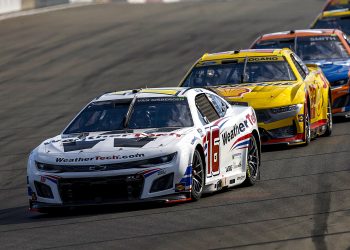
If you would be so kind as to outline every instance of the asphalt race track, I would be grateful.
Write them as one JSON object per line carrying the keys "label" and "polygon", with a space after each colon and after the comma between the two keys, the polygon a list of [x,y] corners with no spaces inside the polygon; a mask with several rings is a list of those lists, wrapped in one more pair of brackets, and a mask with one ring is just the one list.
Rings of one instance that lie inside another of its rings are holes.
{"label": "asphalt race track", "polygon": [[152,205],[91,208],[54,215],[44,215],[27,212],[26,179],[26,160],[29,152],[46,138],[59,134],[64,127],[83,106],[94,97],[108,91],[150,86],[175,86],[190,66],[202,53],[248,47],[255,37],[262,33],[307,27],[322,8],[324,0],[242,0],[222,1],[211,1],[164,4],[132,5],[116,3],[89,6],[0,21],[0,226],[0,249],[32,249],[45,248],[78,249],[94,248],[190,249],[350,249],[350,122],[338,120],[334,127],[334,133],[331,137],[314,140],[309,147],[283,148],[271,148],[262,153],[262,180],[254,187],[234,189],[205,197],[198,202],[166,206]]}

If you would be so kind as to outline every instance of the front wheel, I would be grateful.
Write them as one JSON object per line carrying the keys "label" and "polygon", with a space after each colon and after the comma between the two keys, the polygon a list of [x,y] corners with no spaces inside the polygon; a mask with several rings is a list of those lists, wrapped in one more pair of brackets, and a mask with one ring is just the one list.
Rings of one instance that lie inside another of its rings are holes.
{"label": "front wheel", "polygon": [[191,196],[192,200],[196,201],[199,200],[202,194],[205,182],[204,165],[202,158],[198,150],[195,150],[193,158],[192,169],[192,183]]}
{"label": "front wheel", "polygon": [[260,173],[260,162],[259,149],[256,140],[254,136],[251,136],[248,148],[247,158],[246,175],[246,179],[244,183],[246,185],[251,186],[255,184],[257,180]]}
{"label": "front wheel", "polygon": [[331,101],[329,97],[328,101],[327,110],[327,121],[326,130],[324,134],[324,136],[330,136],[332,133],[332,129],[333,123],[332,118],[332,114]]}

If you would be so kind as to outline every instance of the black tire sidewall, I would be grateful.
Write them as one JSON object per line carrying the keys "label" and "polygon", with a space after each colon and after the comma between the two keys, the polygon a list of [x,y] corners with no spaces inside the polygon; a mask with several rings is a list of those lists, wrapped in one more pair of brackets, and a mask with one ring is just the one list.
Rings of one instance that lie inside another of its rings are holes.
{"label": "black tire sidewall", "polygon": [[202,173],[203,173],[202,184],[202,188],[201,192],[196,192],[193,187],[193,180],[192,182],[191,197],[193,201],[196,201],[200,199],[202,195],[205,183],[205,172],[204,163],[202,158],[201,155],[197,149],[194,151],[193,158],[193,163],[196,156],[200,159],[201,163]]}
{"label": "black tire sidewall", "polygon": [[257,153],[257,165],[256,176],[255,178],[250,175],[248,171],[250,171],[248,161],[249,152],[249,148],[248,147],[247,158],[246,175],[246,179],[243,184],[247,186],[251,186],[255,184],[257,182],[259,174],[260,174],[260,158],[259,151],[256,140],[254,136],[251,136],[250,140],[253,140],[253,143]]}

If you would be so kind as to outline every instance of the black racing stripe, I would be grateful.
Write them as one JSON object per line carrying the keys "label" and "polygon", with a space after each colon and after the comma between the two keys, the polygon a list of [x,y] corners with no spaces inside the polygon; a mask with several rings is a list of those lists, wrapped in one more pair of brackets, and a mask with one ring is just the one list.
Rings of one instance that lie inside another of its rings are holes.
{"label": "black racing stripe", "polygon": [[65,152],[75,151],[80,150],[93,148],[96,144],[100,142],[106,140],[104,139],[98,139],[100,140],[88,141],[79,141],[63,143],[64,151]]}
{"label": "black racing stripe", "polygon": [[144,137],[146,138],[115,138],[114,141],[114,147],[131,147],[140,148],[144,146],[150,142],[155,140],[157,138]]}

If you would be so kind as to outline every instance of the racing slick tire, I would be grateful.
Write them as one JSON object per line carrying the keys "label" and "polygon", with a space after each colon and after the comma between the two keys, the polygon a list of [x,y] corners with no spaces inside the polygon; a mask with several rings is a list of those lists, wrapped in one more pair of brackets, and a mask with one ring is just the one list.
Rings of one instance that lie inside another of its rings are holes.
{"label": "racing slick tire", "polygon": [[331,100],[329,97],[328,101],[327,110],[327,121],[325,133],[324,132],[323,136],[327,137],[331,135],[332,133],[333,122],[332,113]]}
{"label": "racing slick tire", "polygon": [[246,179],[243,184],[247,186],[251,186],[255,184],[259,177],[260,173],[260,159],[258,146],[255,137],[252,135],[249,143],[247,157],[247,158]]}
{"label": "racing slick tire", "polygon": [[309,110],[307,105],[305,105],[304,108],[305,109],[304,114],[304,144],[302,145],[306,146],[310,144],[311,140],[311,134],[310,117]]}
{"label": "racing slick tire", "polygon": [[203,160],[199,151],[196,149],[193,156],[192,173],[192,182],[191,197],[193,201],[195,201],[199,200],[202,194],[204,187],[205,183],[204,164]]}

